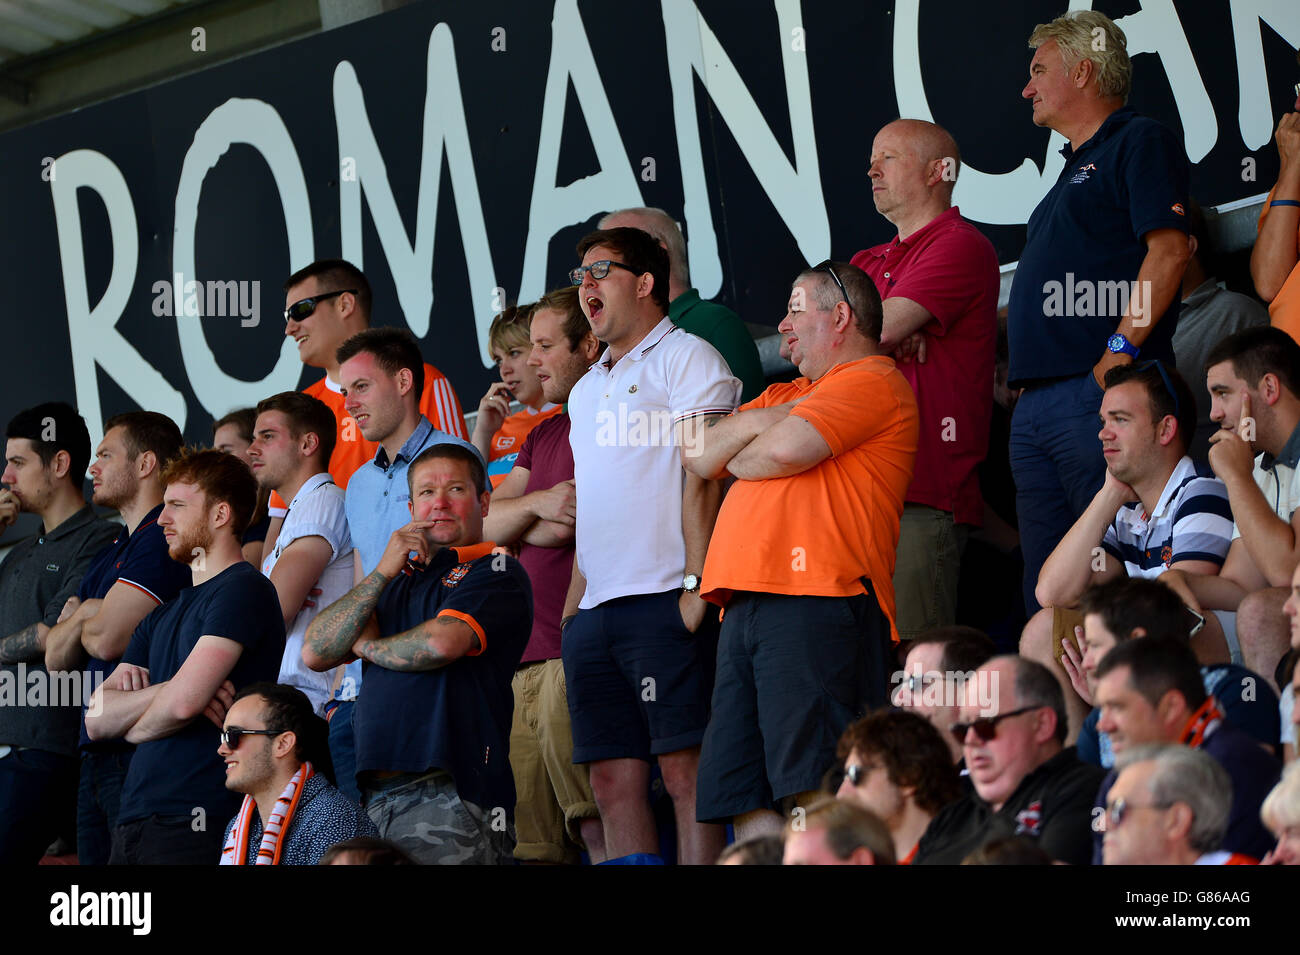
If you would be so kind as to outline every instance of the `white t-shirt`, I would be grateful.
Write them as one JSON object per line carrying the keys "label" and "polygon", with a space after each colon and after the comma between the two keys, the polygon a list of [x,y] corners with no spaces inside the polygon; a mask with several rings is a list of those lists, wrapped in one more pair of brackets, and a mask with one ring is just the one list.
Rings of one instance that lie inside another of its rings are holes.
{"label": "white t-shirt", "polygon": [[685,474],[675,436],[675,423],[698,415],[732,413],[739,399],[741,384],[712,345],[664,319],[610,369],[604,354],[574,387],[568,400],[577,502],[576,561],[588,584],[580,607],[586,609],[617,597],[658,593],[680,587],[685,570],[685,548],[682,530],[682,498]]}
{"label": "white t-shirt", "polygon": [[302,650],[305,633],[315,614],[351,590],[353,577],[353,550],[344,505],[345,495],[327,472],[320,472],[306,481],[290,503],[287,514],[274,548],[263,560],[261,570],[269,579],[280,556],[294,541],[311,536],[321,537],[331,545],[332,557],[315,585],[322,593],[314,598],[315,606],[301,609],[286,629],[286,643],[277,682],[294,686],[303,691],[311,701],[318,715],[324,715],[324,708],[330,698],[337,667],[325,672],[313,672],[302,661]]}
{"label": "white t-shirt", "polygon": [[[1256,459],[1252,476],[1276,514],[1283,520],[1289,523],[1293,513],[1300,504],[1300,471],[1294,460],[1287,460],[1296,437],[1294,434],[1278,459],[1271,459],[1269,455],[1262,453]],[[1233,540],[1242,536],[1239,529],[1234,523]]]}

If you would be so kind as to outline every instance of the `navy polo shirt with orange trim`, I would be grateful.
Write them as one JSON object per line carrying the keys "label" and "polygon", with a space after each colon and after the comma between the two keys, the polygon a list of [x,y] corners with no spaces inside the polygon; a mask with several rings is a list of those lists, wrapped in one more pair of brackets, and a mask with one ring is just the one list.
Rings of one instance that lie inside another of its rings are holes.
{"label": "navy polo shirt with orange trim", "polygon": [[[1106,351],[1107,338],[1116,330],[1147,250],[1142,237],[1158,228],[1188,231],[1185,215],[1191,169],[1181,142],[1167,127],[1125,106],[1109,115],[1093,136],[1073,152],[1068,143],[1060,150],[1066,161],[1056,183],[1033,211],[1027,226],[1026,243],[1017,267],[1008,303],[1008,330],[1010,346],[1009,384],[1078,375],[1090,370]],[[1173,360],[1172,337],[1176,327],[1180,296],[1175,293],[1169,306],[1140,348],[1140,359]]]}
{"label": "navy polo shirt with orange trim", "polygon": [[[157,520],[164,505],[160,504],[145,515],[133,532],[122,526],[113,542],[96,556],[81,582],[78,594],[80,600],[103,599],[118,582],[130,586],[150,597],[158,605],[164,604],[192,585],[192,575],[189,565],[170,558],[166,541]],[[83,708],[80,748],[84,751],[132,750],[133,746],[121,740],[91,741],[86,733]],[[86,668],[92,675],[93,685],[98,686],[115,668],[117,659],[106,661],[90,656]]]}
{"label": "navy polo shirt with orange trim", "polygon": [[443,615],[468,623],[480,640],[480,649],[445,666],[422,672],[399,672],[365,661],[363,680],[366,690],[358,699],[353,718],[358,779],[366,772],[424,772],[436,768],[450,772],[462,799],[489,810],[500,807],[512,815],[516,794],[508,754],[514,702],[511,682],[531,632],[533,606],[532,587],[523,566],[511,556],[491,554],[493,543],[485,542],[467,547],[442,549],[432,555],[424,570],[408,570],[388,583],[375,608],[381,637],[402,633]]}

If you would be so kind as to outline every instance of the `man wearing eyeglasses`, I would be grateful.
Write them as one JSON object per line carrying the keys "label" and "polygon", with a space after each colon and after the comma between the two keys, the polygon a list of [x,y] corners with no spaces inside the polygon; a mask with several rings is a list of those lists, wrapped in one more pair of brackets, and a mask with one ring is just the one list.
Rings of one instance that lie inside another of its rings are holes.
{"label": "man wearing eyeglasses", "polygon": [[668,255],[652,236],[636,228],[616,228],[587,234],[577,246],[583,263],[569,277],[579,289],[579,303],[604,351],[569,393],[570,434],[576,489],[576,553],[572,584],[562,617],[562,651],[576,762],[590,764],[590,780],[603,823],[608,864],[660,863],[657,834],[647,794],[650,762],[657,759],[677,820],[680,862],[712,865],[724,843],[723,827],[696,823],[696,784],[699,749],[708,717],[711,638],[703,633],[707,607],[700,595],[700,575],[722,492],[720,483],[683,470],[706,421],[734,409],[741,385],[714,347],[668,320]]}
{"label": "man wearing eyeglasses", "polygon": [[736,477],[722,506],[707,557],[703,590],[709,600],[725,607],[711,715],[700,764],[700,819],[733,819],[739,839],[781,827],[780,814],[814,799],[844,727],[887,699],[888,664],[895,610],[892,581],[904,493],[911,478],[917,438],[916,400],[907,382],[880,348],[881,302],[870,277],[854,265],[828,261],[800,273],[792,285],[787,314],[779,326],[802,377],[769,387],[755,400],[707,429],[685,460],[688,470],[707,478]]}
{"label": "man wearing eyeglasses", "polygon": [[1035,50],[1022,96],[1032,102],[1032,122],[1067,139],[1060,175],[1030,217],[1008,302],[1009,386],[1023,389],[1013,415],[1010,448],[1025,569],[1023,584],[1026,610],[1031,614],[1040,609],[1035,594],[1040,569],[1057,544],[1084,512],[1105,477],[1094,430],[1106,373],[1114,366],[1155,357],[1172,364],[1181,279],[1189,253],[1185,212],[1189,189],[1189,165],[1181,141],[1169,129],[1126,106],[1133,73],[1124,34],[1104,13],[1076,9],[1034,29],[1029,41]]}
{"label": "man wearing eyeglasses", "polygon": [[1232,780],[1221,766],[1202,752],[1177,745],[1150,745],[1135,747],[1120,759],[1121,768],[1104,807],[1105,830],[1103,856],[1104,865],[1210,865],[1255,864],[1254,858],[1220,850],[1228,827],[1229,810],[1233,793]]}
{"label": "man wearing eyeglasses", "polygon": [[[1097,667],[1095,700],[1101,711],[1097,730],[1107,733],[1118,760],[1129,748],[1152,743],[1182,744],[1202,751],[1222,765],[1232,781],[1232,802],[1223,842],[1224,848],[1260,859],[1273,847],[1274,840],[1260,819],[1260,806],[1280,775],[1281,765],[1270,749],[1226,719],[1217,699],[1205,691],[1203,676],[1192,652],[1180,641],[1149,637],[1126,642],[1108,652]],[[1098,807],[1108,805],[1116,773],[1112,770],[1101,783],[1095,802]],[[1101,862],[1104,828],[1095,826],[1093,863]]]}
{"label": "man wearing eyeglasses", "polygon": [[317,865],[330,846],[360,836],[378,837],[378,831],[368,815],[331,784],[327,767],[326,726],[315,714],[313,704],[300,689],[283,684],[255,683],[240,690],[226,714],[217,751],[225,766],[225,786],[232,792],[246,794],[242,806],[226,827],[220,865]]}
{"label": "man wearing eyeglasses", "polygon": [[[1124,576],[1157,579],[1171,569],[1190,575],[1218,575],[1230,548],[1233,524],[1227,489],[1204,462],[1196,462],[1186,453],[1195,430],[1196,408],[1191,389],[1172,365],[1152,361],[1112,368],[1106,375],[1106,389],[1100,409],[1102,454],[1106,469],[1103,485],[1042,566],[1035,596],[1043,607],[1028,623],[1021,638],[1021,653],[1046,665],[1061,683],[1070,715],[1070,740],[1075,739],[1090,708],[1072,686],[1068,660],[1053,639],[1053,633],[1084,623],[1075,607],[1087,588]],[[1229,649],[1216,616],[1208,614],[1205,625],[1192,639],[1192,646],[1205,664],[1228,662]]]}
{"label": "man wearing eyeglasses", "polygon": [[1065,710],[1060,686],[1044,666],[1021,657],[1005,656],[994,658],[976,672],[975,679],[996,703],[994,712],[979,708],[968,694],[962,720],[953,726],[951,734],[962,742],[974,791],[948,806],[934,819],[920,841],[914,864],[959,864],[968,854],[994,839],[1020,835],[1033,840],[1055,861],[1086,865],[1091,855],[1091,811],[1103,770],[1080,761],[1073,747],[1065,748]]}
{"label": "man wearing eyeglasses", "polygon": [[900,358],[898,367],[915,392],[920,424],[916,462],[905,500],[894,578],[899,638],[908,642],[928,629],[955,624],[959,567],[968,532],[983,524],[983,506],[977,470],[987,453],[992,413],[999,279],[997,255],[990,242],[950,202],[961,163],[957,145],[947,131],[929,122],[902,118],[883,127],[874,138],[869,173],[876,210],[898,229],[895,238],[856,254],[851,261],[869,275],[881,294],[883,313],[881,349]]}

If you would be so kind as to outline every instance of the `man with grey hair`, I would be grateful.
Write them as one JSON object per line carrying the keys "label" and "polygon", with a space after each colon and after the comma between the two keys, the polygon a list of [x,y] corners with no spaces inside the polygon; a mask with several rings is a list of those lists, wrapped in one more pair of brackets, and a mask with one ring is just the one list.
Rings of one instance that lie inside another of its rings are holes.
{"label": "man with grey hair", "polygon": [[1053,859],[1072,864],[1088,864],[1091,844],[1090,818],[1095,792],[1104,772],[1100,767],[1080,762],[1073,747],[1065,748],[1066,716],[1062,688],[1042,664],[1016,656],[999,656],[978,669],[966,692],[961,720],[952,727],[952,735],[962,742],[973,791],[937,814],[920,840],[914,864],[958,864],[972,852],[994,839],[1021,835],[1034,841]]}
{"label": "man with grey hair", "polygon": [[725,305],[704,299],[691,284],[685,239],[677,222],[662,209],[647,207],[637,207],[610,212],[601,219],[598,227],[603,230],[619,227],[637,228],[651,235],[669,253],[669,302],[668,317],[678,327],[707,341],[721,354],[732,372],[742,383],[741,402],[747,402],[758,396],[766,385],[760,357],[754,339],[739,316]]}
{"label": "man with grey hair", "polygon": [[1228,828],[1233,791],[1230,776],[1217,761],[1204,752],[1176,744],[1136,746],[1121,756],[1119,776],[1111,789],[1102,821],[1105,825],[1103,860],[1105,865],[1217,865],[1254,864],[1254,858],[1220,850]]}
{"label": "man with grey hair", "polygon": [[1115,365],[1156,358],[1172,363],[1181,278],[1190,253],[1185,215],[1189,189],[1189,164],[1180,141],[1169,129],[1126,106],[1132,78],[1124,33],[1102,13],[1075,10],[1034,29],[1028,44],[1035,50],[1022,96],[1032,101],[1033,122],[1063,135],[1065,162],[1056,181],[1031,216],[1008,304],[1009,386],[1024,389],[1013,415],[1010,448],[1025,569],[1023,588],[1027,613],[1039,610],[1034,587],[1043,562],[1083,512],[1102,483],[1105,464],[1096,430],[1105,373]]}
{"label": "man with grey hair", "polygon": [[989,240],[961,216],[951,199],[960,166],[959,147],[947,131],[932,122],[901,118],[882,127],[873,140],[869,173],[876,210],[899,230],[892,240],[857,253],[851,261],[870,276],[881,293],[883,310],[882,348],[900,359],[899,369],[915,392],[921,424],[914,475],[906,496],[894,578],[900,638],[908,642],[930,629],[955,624],[960,560],[970,528],[982,526],[984,509],[977,470],[987,454],[993,398],[989,383],[994,372],[999,284],[998,256]]}

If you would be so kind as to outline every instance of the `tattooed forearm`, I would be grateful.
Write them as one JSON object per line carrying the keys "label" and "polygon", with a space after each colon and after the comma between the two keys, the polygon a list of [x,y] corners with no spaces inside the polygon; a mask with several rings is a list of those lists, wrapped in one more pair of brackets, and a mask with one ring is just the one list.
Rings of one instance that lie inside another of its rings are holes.
{"label": "tattooed forearm", "polygon": [[[358,641],[353,651],[370,662],[390,670],[410,672],[427,671],[445,666],[460,658],[461,653],[443,650],[442,643],[457,644],[456,638],[449,633],[439,634],[439,630],[445,628],[456,629],[465,626],[461,623],[436,618],[420,624],[410,630],[383,638]],[[469,645],[465,647],[465,652],[474,652],[481,646],[476,635],[471,634]]]}
{"label": "tattooed forearm", "polygon": [[45,649],[42,630],[49,632],[40,621],[0,640],[0,664],[14,664],[28,662],[43,662]]}
{"label": "tattooed forearm", "polygon": [[317,657],[336,662],[346,658],[372,615],[380,595],[389,579],[375,570],[345,595],[327,607],[314,618],[304,638],[306,645]]}

